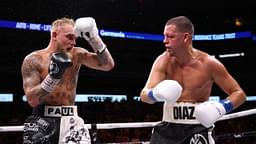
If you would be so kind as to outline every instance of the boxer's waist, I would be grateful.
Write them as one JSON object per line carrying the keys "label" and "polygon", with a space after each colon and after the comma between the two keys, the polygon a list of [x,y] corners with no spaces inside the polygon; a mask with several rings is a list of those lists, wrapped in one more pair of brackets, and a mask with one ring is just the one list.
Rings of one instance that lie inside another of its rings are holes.
{"label": "boxer's waist", "polygon": [[165,103],[163,109],[163,121],[174,123],[187,124],[200,124],[200,123],[195,117],[195,113],[194,115],[195,109],[195,107],[201,103],[194,103],[182,102],[178,102],[180,103],[171,104]]}
{"label": "boxer's waist", "polygon": [[33,108],[33,114],[42,115],[40,116],[49,117],[54,117],[71,116],[77,116],[77,106],[54,106],[42,105],[38,107],[37,106],[34,110]]}

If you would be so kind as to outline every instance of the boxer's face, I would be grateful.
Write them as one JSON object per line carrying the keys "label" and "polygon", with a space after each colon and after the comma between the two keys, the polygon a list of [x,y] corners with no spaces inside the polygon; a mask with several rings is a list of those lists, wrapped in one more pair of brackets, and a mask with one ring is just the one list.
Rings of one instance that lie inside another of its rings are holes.
{"label": "boxer's face", "polygon": [[74,31],[74,29],[73,25],[67,24],[65,24],[59,28],[56,32],[56,40],[58,49],[60,49],[62,51],[68,51],[73,50],[71,49],[75,46],[76,42],[76,39]]}
{"label": "boxer's face", "polygon": [[175,53],[177,53],[184,45],[184,33],[177,31],[177,29],[175,25],[169,24],[171,25],[166,25],[164,29],[164,41],[163,41],[165,48],[166,46],[166,51],[170,53],[171,55],[175,55]]}

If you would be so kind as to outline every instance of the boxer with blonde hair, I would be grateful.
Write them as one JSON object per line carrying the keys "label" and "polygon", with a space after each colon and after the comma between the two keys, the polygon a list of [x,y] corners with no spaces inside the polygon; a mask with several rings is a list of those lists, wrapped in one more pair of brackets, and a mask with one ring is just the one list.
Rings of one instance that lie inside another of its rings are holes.
{"label": "boxer with blonde hair", "polygon": [[[33,109],[32,115],[25,120],[23,139],[23,144],[59,144],[74,143],[87,144],[92,143],[88,129],[84,125],[84,121],[77,115],[77,108],[75,104],[76,89],[78,80],[79,71],[81,66],[86,66],[93,69],[104,71],[110,71],[114,66],[114,61],[107,47],[98,34],[98,30],[94,19],[90,17],[79,18],[75,21],[72,19],[66,17],[55,20],[52,24],[50,35],[50,41],[47,47],[43,49],[35,51],[27,55],[24,59],[21,70],[22,74],[24,91],[27,98],[28,103]],[[81,37],[87,40],[93,50],[92,52],[84,48],[76,47],[76,38]]]}

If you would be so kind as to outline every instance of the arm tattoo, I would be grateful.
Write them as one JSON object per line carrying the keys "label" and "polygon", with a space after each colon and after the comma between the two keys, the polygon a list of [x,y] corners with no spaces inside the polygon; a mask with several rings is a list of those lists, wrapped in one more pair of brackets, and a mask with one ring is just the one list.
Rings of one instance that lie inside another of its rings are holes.
{"label": "arm tattoo", "polygon": [[39,97],[40,102],[42,99],[43,101],[42,97],[48,94],[47,92],[42,89],[40,85],[41,83],[40,70],[41,72],[40,63],[41,61],[42,63],[42,57],[37,55],[31,55],[27,57],[26,57],[22,65],[22,69],[21,69],[23,81],[23,85],[24,89],[26,95],[33,98],[38,97]]}
{"label": "arm tattoo", "polygon": [[99,59],[101,65],[106,65],[108,62],[110,53],[109,52],[106,46],[101,52],[97,52],[97,55]]}
{"label": "arm tattoo", "polygon": [[38,92],[39,93],[37,93],[39,98],[39,102],[42,103],[44,102],[44,97],[50,93],[41,88],[41,85]]}

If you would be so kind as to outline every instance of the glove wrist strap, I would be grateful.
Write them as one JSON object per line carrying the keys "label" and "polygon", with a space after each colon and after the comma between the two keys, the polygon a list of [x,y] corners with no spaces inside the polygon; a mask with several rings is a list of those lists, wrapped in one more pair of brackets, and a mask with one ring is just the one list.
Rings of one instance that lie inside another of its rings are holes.
{"label": "glove wrist strap", "polygon": [[156,102],[158,100],[154,97],[153,90],[149,90],[148,92],[148,96],[152,101]]}
{"label": "glove wrist strap", "polygon": [[53,78],[49,75],[48,74],[41,84],[41,86],[45,91],[49,92],[49,93],[53,91],[56,85],[59,83],[60,79],[55,79]]}
{"label": "glove wrist strap", "polygon": [[94,52],[99,53],[105,52],[104,51],[106,48],[106,46],[100,37],[98,37],[100,36],[96,37],[92,39],[91,39],[88,41],[92,48],[93,48]]}
{"label": "glove wrist strap", "polygon": [[233,109],[233,105],[230,100],[226,99],[222,100],[220,102],[223,106],[225,108],[226,112],[227,113],[231,112]]}
{"label": "glove wrist strap", "polygon": [[97,50],[97,52],[95,53],[99,54],[102,54],[107,48],[105,44],[104,47],[101,49]]}

